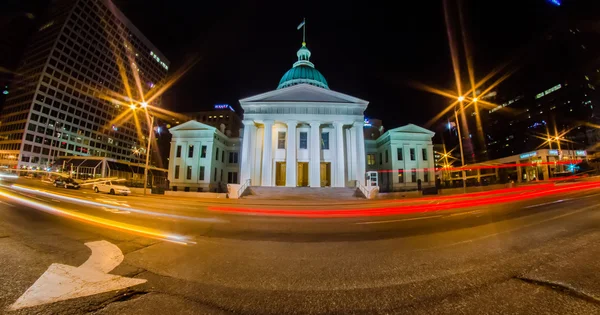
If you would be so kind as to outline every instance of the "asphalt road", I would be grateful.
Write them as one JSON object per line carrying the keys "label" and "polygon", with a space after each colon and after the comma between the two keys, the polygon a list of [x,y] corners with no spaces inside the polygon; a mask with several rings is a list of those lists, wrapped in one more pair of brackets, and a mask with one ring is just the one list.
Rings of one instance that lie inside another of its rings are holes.
{"label": "asphalt road", "polygon": [[[45,189],[44,193],[5,187],[0,187],[0,284],[0,313],[17,314],[231,314],[500,314],[600,314],[600,208],[600,188],[574,191],[515,202],[420,213],[338,218],[313,218],[246,215],[219,212],[209,210],[228,201],[197,201],[100,195],[85,191],[67,191],[34,183],[29,185]],[[142,284],[125,289],[16,310],[8,309],[54,263],[77,267],[86,262],[92,252],[83,244],[102,240],[118,245],[125,258],[110,274],[148,280]],[[390,201],[352,204],[300,205],[303,209],[348,209],[385,207]],[[294,205],[251,204],[247,207],[266,209],[292,209]],[[414,204],[436,204],[447,200],[432,200]],[[86,200],[85,205],[68,197]]]}

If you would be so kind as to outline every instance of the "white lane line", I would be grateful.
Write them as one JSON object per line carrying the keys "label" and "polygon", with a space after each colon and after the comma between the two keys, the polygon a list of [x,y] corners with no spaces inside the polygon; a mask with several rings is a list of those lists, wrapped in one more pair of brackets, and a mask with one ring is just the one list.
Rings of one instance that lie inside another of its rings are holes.
{"label": "white lane line", "polygon": [[581,197],[579,198],[581,199],[586,198],[599,196],[600,194],[591,194],[593,195],[589,195]]}
{"label": "white lane line", "polygon": [[586,211],[593,208],[597,208],[599,205],[593,205],[584,208],[552,217],[539,221],[534,222],[511,229],[506,230],[490,234],[475,238],[448,244],[426,248],[412,250],[412,252],[421,252],[434,250],[438,250],[455,246],[462,244],[475,242],[498,236],[500,235],[514,232],[545,223]]}
{"label": "white lane line", "polygon": [[29,198],[35,199],[37,200],[46,202],[48,200],[40,198],[30,194],[26,194],[22,193],[20,194]]}
{"label": "white lane line", "polygon": [[0,201],[0,204],[3,204],[11,207],[15,207],[15,205],[2,201]]}
{"label": "white lane line", "polygon": [[523,208],[532,208],[542,206],[558,203],[561,203],[565,201],[572,200],[569,198],[565,198],[567,199],[562,199],[554,201],[544,203],[533,205],[527,206]]}
{"label": "white lane line", "polygon": [[451,214],[450,213],[449,217],[454,216],[459,216],[463,215],[474,214],[484,212],[481,210],[473,210],[475,211],[463,212]]}
{"label": "white lane line", "polygon": [[376,221],[360,222],[354,223],[359,225],[374,224],[379,224],[396,222],[409,221],[427,219],[439,217],[442,217],[442,215],[436,215],[432,216],[421,217],[402,219],[392,220]]}

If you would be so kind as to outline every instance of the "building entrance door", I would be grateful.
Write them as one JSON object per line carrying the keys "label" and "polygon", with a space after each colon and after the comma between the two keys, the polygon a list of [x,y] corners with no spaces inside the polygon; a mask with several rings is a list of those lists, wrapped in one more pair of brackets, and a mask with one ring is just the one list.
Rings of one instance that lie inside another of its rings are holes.
{"label": "building entrance door", "polygon": [[320,174],[321,178],[320,179],[321,187],[330,187],[331,185],[331,163],[327,162],[324,162],[320,163]]}
{"label": "building entrance door", "polygon": [[276,162],[276,186],[285,186],[286,184],[286,162]]}
{"label": "building entrance door", "polygon": [[308,186],[308,173],[309,167],[308,162],[298,162],[297,165],[297,186],[300,187],[304,187]]}

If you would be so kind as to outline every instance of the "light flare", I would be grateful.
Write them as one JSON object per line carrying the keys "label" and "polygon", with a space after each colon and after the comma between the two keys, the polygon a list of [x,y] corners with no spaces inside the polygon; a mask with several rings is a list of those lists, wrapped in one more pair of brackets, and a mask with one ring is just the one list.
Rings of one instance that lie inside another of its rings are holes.
{"label": "light flare", "polygon": [[188,241],[181,241],[186,239],[185,237],[162,232],[154,229],[134,225],[97,217],[44,204],[43,203],[31,200],[2,191],[0,191],[0,195],[13,201],[31,208],[37,209],[51,214],[60,216],[91,224],[128,232],[147,237],[171,242],[184,245],[188,245]]}

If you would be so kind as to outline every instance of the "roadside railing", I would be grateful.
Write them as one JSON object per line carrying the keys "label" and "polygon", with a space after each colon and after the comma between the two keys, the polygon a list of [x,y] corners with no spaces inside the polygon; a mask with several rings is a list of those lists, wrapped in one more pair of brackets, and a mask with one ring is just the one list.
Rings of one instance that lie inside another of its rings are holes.
{"label": "roadside railing", "polygon": [[250,179],[247,179],[240,187],[240,188],[237,192],[237,197],[240,198],[244,192],[250,185]]}
{"label": "roadside railing", "polygon": [[250,179],[247,179],[244,183],[240,184],[227,184],[227,189],[229,198],[234,199],[239,199],[250,185]]}
{"label": "roadside railing", "polygon": [[357,186],[366,199],[372,199],[376,197],[379,192],[379,187],[377,186],[372,186],[368,187],[364,185],[359,181],[357,181]]}

